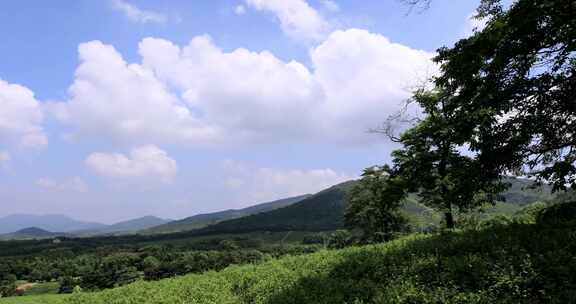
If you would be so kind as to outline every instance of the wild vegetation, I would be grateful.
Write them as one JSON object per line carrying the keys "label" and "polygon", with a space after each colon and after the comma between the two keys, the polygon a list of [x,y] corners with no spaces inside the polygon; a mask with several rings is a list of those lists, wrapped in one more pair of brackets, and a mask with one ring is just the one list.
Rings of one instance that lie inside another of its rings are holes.
{"label": "wild vegetation", "polygon": [[[412,100],[422,109],[423,116],[410,128],[395,138],[403,147],[393,152],[391,165],[367,168],[359,181],[338,185],[285,207],[219,222],[193,231],[157,236],[139,236],[62,240],[67,247],[47,241],[12,242],[0,245],[4,257],[0,266],[0,295],[10,295],[15,292],[16,280],[49,281],[59,278],[59,291],[72,295],[47,297],[46,302],[78,304],[87,303],[371,303],[576,303],[576,204],[573,188],[576,184],[576,17],[576,3],[572,0],[518,0],[505,10],[499,0],[483,0],[478,10],[478,18],[486,18],[487,26],[449,48],[440,48],[435,61],[440,65],[440,74],[432,80],[432,84],[415,90]],[[253,239],[222,239],[206,238],[204,243],[189,240],[226,233],[260,233],[264,231],[284,234],[279,246],[262,246]],[[538,202],[527,200],[533,190],[517,189],[518,181],[509,175],[530,176],[526,183],[545,186]],[[285,238],[294,230],[307,232],[299,246],[283,246]],[[428,225],[418,227],[413,210],[427,210],[430,216],[418,216],[419,221],[429,220]],[[569,190],[553,197],[549,191]],[[152,282],[146,281],[179,276],[183,276]],[[505,203],[506,197],[518,203]]]}
{"label": "wild vegetation", "polygon": [[[62,303],[295,303],[570,303],[575,298],[576,280],[572,274],[576,269],[573,256],[576,235],[573,222],[561,220],[554,224],[541,220],[548,212],[528,207],[508,224],[497,220],[485,222],[481,228],[472,227],[436,234],[414,234],[386,243],[335,250],[325,250],[312,254],[274,259],[255,265],[233,266],[219,272],[210,272],[154,282],[139,282],[118,288],[95,293],[77,292],[66,298],[62,298]],[[573,205],[563,205],[558,208],[574,209]]]}

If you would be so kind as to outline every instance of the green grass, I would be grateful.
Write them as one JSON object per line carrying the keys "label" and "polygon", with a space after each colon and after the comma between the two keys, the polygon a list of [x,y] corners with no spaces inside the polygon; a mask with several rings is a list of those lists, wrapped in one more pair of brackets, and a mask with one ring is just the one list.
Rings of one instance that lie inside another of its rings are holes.
{"label": "green grass", "polygon": [[59,290],[59,283],[57,282],[47,282],[45,283],[38,283],[33,286],[29,289],[26,290],[24,294],[26,296],[40,295],[49,294],[57,294]]}
{"label": "green grass", "polygon": [[43,295],[39,296],[27,296],[13,297],[0,299],[0,304],[62,304],[66,303],[66,299],[70,296],[68,295]]}
{"label": "green grass", "polygon": [[576,303],[576,258],[576,233],[574,227],[557,228],[523,224],[514,224],[509,226],[497,226],[484,230],[447,233],[438,235],[413,235],[385,244],[349,248],[341,250],[327,250],[308,255],[274,259],[258,265],[233,266],[221,271],[151,282],[139,282],[119,288],[96,293],[81,293],[72,295],[65,303],[70,304],[188,303],[217,304],[248,303],[252,304],[395,303]]}

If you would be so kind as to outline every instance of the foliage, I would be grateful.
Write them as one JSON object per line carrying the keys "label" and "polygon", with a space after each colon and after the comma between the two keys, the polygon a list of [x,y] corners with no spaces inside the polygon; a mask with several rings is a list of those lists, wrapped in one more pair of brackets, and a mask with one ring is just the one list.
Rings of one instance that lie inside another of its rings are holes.
{"label": "foliage", "polygon": [[367,241],[386,241],[391,239],[394,233],[402,231],[407,229],[407,220],[400,211],[403,201],[407,194],[396,182],[397,180],[389,178],[390,168],[386,166],[381,168],[376,166],[364,170],[362,177],[351,189],[347,196],[347,205],[345,213],[345,218],[347,226],[360,229],[363,234],[363,239]]}
{"label": "foliage", "polygon": [[328,248],[337,249],[345,248],[353,243],[353,237],[352,233],[347,230],[338,230],[333,233],[330,236],[328,240]]}
{"label": "foliage", "polygon": [[502,226],[493,226],[479,231],[456,231],[435,235],[412,235],[382,244],[323,251],[309,255],[276,259],[257,265],[232,266],[221,272],[210,272],[154,282],[139,282],[119,288],[96,293],[82,293],[73,295],[66,303],[80,304],[129,303],[252,303],[256,304],[307,303],[529,303],[571,303],[576,296],[576,263],[573,257],[576,247],[574,227],[559,227],[521,224],[511,224]]}
{"label": "foliage", "polygon": [[78,284],[77,280],[76,280],[72,277],[68,276],[64,276],[59,278],[59,288],[58,292],[61,293],[72,293],[74,289]]}
{"label": "foliage", "polygon": [[574,226],[576,223],[576,202],[571,202],[567,203],[556,204],[549,207],[541,210],[537,215],[536,221],[541,224],[546,225],[551,225],[555,226],[560,225]]}
{"label": "foliage", "polygon": [[479,16],[488,20],[486,28],[470,37],[459,41],[454,47],[440,49],[436,60],[441,66],[441,74],[436,80],[436,85],[442,89],[445,107],[454,116],[450,123],[450,129],[457,133],[458,144],[468,144],[471,149],[478,152],[478,158],[484,169],[477,174],[489,175],[520,171],[524,174],[552,182],[556,190],[576,185],[576,141],[574,136],[576,129],[576,109],[573,104],[576,93],[576,19],[574,15],[576,4],[573,0],[520,0],[513,3],[508,10],[503,10],[499,0],[484,0],[479,10]]}
{"label": "foliage", "polygon": [[415,91],[413,99],[423,110],[425,117],[410,129],[404,132],[398,140],[404,147],[393,152],[393,165],[390,178],[394,183],[398,195],[389,196],[388,200],[397,201],[402,200],[408,192],[417,193],[420,202],[445,214],[445,221],[448,228],[454,228],[453,209],[463,212],[477,208],[487,203],[493,203],[499,198],[498,194],[505,189],[505,184],[499,181],[499,175],[479,174],[485,170],[481,163],[477,162],[475,158],[464,154],[460,152],[458,133],[450,126],[454,115],[444,104],[444,93],[440,90],[429,90],[422,88]]}
{"label": "foliage", "polygon": [[3,304],[64,304],[69,296],[67,295],[54,295],[50,295],[30,296],[25,296],[5,298],[0,298],[0,303]]}
{"label": "foliage", "polygon": [[2,297],[6,297],[11,296],[15,294],[16,284],[15,286],[16,280],[16,276],[12,274],[6,269],[8,267],[2,267],[2,265],[0,265],[0,298]]}

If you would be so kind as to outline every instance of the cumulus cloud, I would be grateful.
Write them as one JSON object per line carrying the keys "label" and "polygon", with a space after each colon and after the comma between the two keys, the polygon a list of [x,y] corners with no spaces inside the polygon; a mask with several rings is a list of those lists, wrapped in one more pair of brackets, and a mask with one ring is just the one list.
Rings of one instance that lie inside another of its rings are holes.
{"label": "cumulus cloud", "polygon": [[179,98],[170,92],[163,83],[158,80],[152,71],[137,64],[127,64],[115,49],[98,41],[93,41],[79,45],[80,65],[76,71],[76,78],[69,90],[69,100],[65,103],[51,104],[53,114],[62,121],[77,127],[75,135],[92,136],[99,136],[125,143],[142,144],[146,142],[163,143],[161,142],[180,143],[192,142],[197,143],[218,138],[218,131],[202,124]]}
{"label": "cumulus cloud", "polygon": [[79,46],[80,62],[67,102],[51,104],[51,112],[60,120],[73,127],[73,138],[101,138],[134,145],[166,143],[191,146],[206,145],[291,142],[368,143],[382,140],[368,134],[367,130],[376,126],[400,108],[419,76],[434,67],[431,62],[432,54],[392,42],[384,36],[357,29],[336,31],[310,52],[310,67],[296,61],[284,61],[267,51],[256,52],[241,48],[227,52],[220,49],[207,35],[194,37],[189,44],[181,47],[165,39],[146,38],[138,45],[142,63],[127,63],[113,47],[94,40]]}
{"label": "cumulus cloud", "polygon": [[390,114],[394,113],[408,96],[416,78],[434,67],[431,63],[432,54],[391,42],[386,37],[363,30],[334,31],[325,41],[310,51],[312,70],[296,61],[284,62],[268,52],[252,52],[245,49],[238,49],[227,53],[216,47],[207,36],[196,37],[185,48],[180,48],[169,41],[149,38],[142,41],[140,50],[145,66],[153,70],[160,79],[180,88],[187,103],[203,113],[203,119],[237,140],[276,141],[298,139],[329,140],[342,142],[367,141],[366,130],[380,123]]}
{"label": "cumulus cloud", "polygon": [[46,145],[48,141],[42,126],[43,119],[43,115],[40,103],[36,100],[32,91],[25,87],[17,84],[11,84],[0,79],[0,142],[7,144],[15,144],[20,147],[25,147],[38,148]]}
{"label": "cumulus cloud", "polygon": [[304,0],[245,0],[247,5],[259,11],[266,11],[274,14],[280,24],[282,30],[290,37],[294,39],[306,41],[319,41],[326,37],[332,27],[319,13]]}
{"label": "cumulus cloud", "polygon": [[124,0],[111,0],[112,8],[123,13],[130,21],[138,23],[166,23],[168,19],[167,16],[157,12],[148,10],[143,10],[128,2]]}
{"label": "cumulus cloud", "polygon": [[165,151],[153,145],[147,145],[132,149],[129,154],[96,152],[91,154],[86,158],[85,163],[89,169],[96,174],[104,177],[123,180],[144,181],[159,181],[163,183],[171,183],[177,172],[177,164],[175,160],[169,157]]}
{"label": "cumulus cloud", "polygon": [[42,177],[36,181],[36,185],[45,189],[53,191],[74,192],[88,192],[88,187],[84,181],[79,177],[74,177],[67,180],[62,181],[58,181],[54,179],[46,177]]}
{"label": "cumulus cloud", "polygon": [[224,179],[224,184],[228,189],[238,191],[240,195],[246,195],[244,200],[250,202],[257,202],[268,201],[287,197],[305,194],[312,194],[336,184],[358,178],[356,176],[336,171],[330,168],[316,169],[292,169],[261,167],[250,164],[232,160],[227,160],[222,163],[224,170],[229,176]]}

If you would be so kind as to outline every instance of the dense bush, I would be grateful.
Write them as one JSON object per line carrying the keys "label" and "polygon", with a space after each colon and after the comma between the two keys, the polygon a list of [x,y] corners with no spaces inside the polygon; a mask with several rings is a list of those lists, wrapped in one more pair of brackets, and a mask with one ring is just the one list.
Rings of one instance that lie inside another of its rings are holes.
{"label": "dense bush", "polygon": [[576,202],[571,202],[567,203],[562,203],[553,205],[545,209],[540,212],[537,217],[537,222],[544,225],[566,225],[570,226],[576,224]]}
{"label": "dense bush", "polygon": [[576,298],[576,261],[573,256],[576,249],[574,226],[558,227],[512,223],[508,225],[493,225],[486,229],[444,233],[439,235],[413,235],[384,244],[348,248],[341,250],[326,250],[309,255],[276,259],[257,265],[234,266],[220,272],[211,272],[155,282],[139,282],[123,287],[98,293],[83,293],[74,295],[66,302],[71,304],[138,303],[250,303],[258,304],[353,303],[573,303]]}

